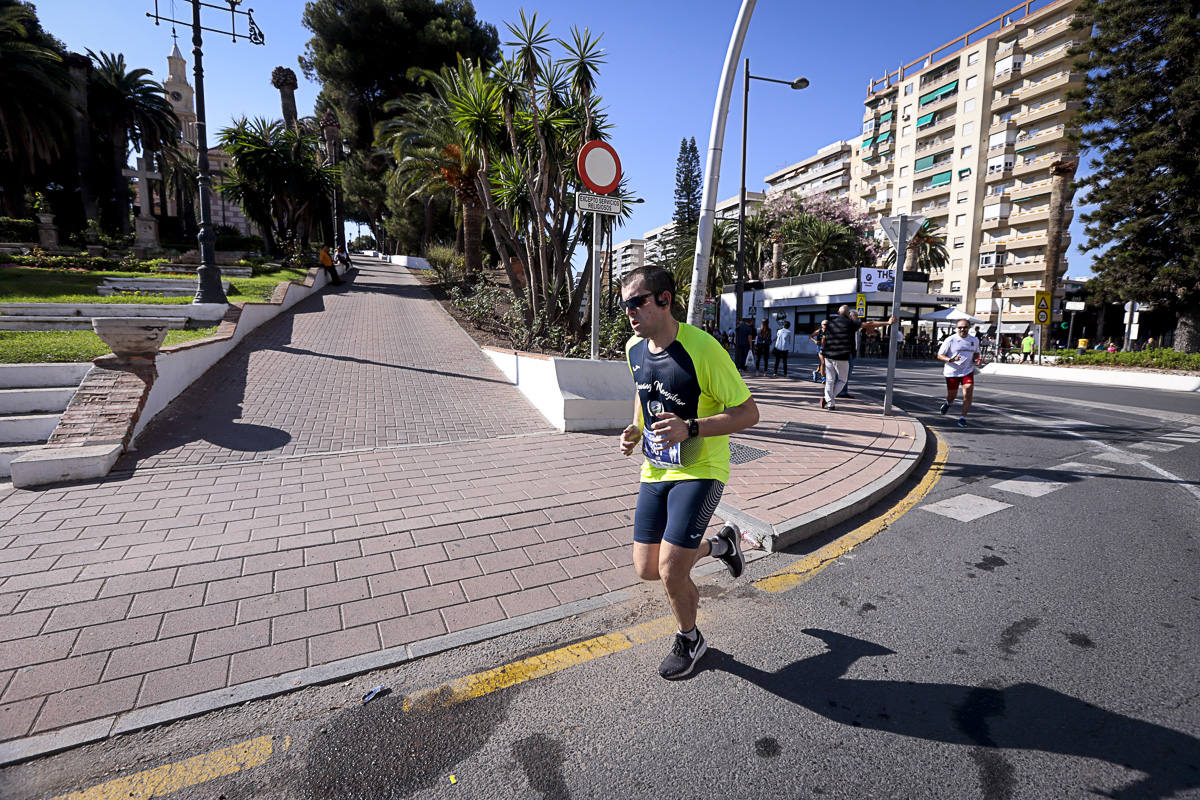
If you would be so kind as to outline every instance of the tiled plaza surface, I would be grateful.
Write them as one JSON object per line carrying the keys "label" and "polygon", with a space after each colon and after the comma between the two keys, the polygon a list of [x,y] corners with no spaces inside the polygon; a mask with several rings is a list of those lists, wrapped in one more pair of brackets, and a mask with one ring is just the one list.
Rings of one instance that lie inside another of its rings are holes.
{"label": "tiled plaza surface", "polygon": [[[0,488],[0,741],[32,736],[91,721],[102,728],[126,712],[393,648],[602,595],[635,583],[628,548],[639,460],[620,456],[613,435],[556,434],[403,269],[369,262],[354,285],[325,293],[272,322],[187,392],[166,414],[189,422],[188,434],[159,423],[151,427],[124,472],[102,482],[30,491]],[[887,473],[915,446],[913,422],[850,400],[832,414],[816,409],[817,385],[757,378],[750,381],[763,414],[759,426],[734,438],[755,459],[735,468],[724,502],[772,525],[845,497]],[[247,444],[237,437],[239,425],[271,431]]]}

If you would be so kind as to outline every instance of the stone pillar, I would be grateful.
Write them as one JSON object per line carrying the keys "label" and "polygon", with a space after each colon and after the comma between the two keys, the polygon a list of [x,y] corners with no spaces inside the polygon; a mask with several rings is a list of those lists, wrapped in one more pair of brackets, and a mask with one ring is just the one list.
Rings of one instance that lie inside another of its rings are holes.
{"label": "stone pillar", "polygon": [[59,244],[57,227],[54,224],[54,218],[52,214],[37,214],[38,226],[37,224],[39,244],[42,249],[46,250],[50,250],[58,248]]}

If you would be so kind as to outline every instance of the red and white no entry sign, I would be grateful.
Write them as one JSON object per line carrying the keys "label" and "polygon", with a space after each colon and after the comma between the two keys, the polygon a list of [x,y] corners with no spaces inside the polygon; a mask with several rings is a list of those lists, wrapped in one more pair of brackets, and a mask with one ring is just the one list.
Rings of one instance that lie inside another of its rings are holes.
{"label": "red and white no entry sign", "polygon": [[577,169],[584,184],[594,193],[603,195],[611,192],[617,188],[621,177],[621,167],[619,158],[614,148],[602,141],[594,140],[586,143],[581,149],[577,158]]}

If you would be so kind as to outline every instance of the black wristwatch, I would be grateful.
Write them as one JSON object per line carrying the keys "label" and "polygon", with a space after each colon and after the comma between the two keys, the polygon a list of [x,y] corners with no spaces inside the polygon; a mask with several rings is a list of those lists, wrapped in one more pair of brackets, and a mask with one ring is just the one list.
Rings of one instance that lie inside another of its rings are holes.
{"label": "black wristwatch", "polygon": [[699,434],[699,424],[698,419],[693,418],[693,419],[688,420],[688,434],[689,438],[696,438]]}

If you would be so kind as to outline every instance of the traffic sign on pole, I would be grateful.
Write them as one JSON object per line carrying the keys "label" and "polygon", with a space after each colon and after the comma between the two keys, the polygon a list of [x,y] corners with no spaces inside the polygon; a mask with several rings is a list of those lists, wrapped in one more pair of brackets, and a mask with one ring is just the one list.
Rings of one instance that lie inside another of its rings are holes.
{"label": "traffic sign on pole", "polygon": [[879,220],[880,225],[895,248],[899,250],[907,246],[909,242],[924,223],[926,218],[920,215],[905,215],[905,224],[903,230],[904,242],[897,243],[902,233],[900,222],[901,216],[886,217]]}
{"label": "traffic sign on pole", "polygon": [[620,160],[614,148],[605,142],[593,139],[582,146],[577,157],[577,170],[583,183],[594,193],[600,195],[607,195],[618,187],[621,177],[621,167]]}
{"label": "traffic sign on pole", "polygon": [[856,296],[856,311],[861,316],[866,316],[866,297],[864,293],[858,293]]}
{"label": "traffic sign on pole", "polygon": [[1048,291],[1039,290],[1035,292],[1035,324],[1042,325],[1051,323],[1051,293]]}

